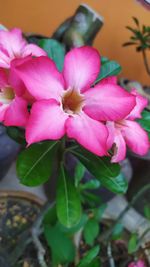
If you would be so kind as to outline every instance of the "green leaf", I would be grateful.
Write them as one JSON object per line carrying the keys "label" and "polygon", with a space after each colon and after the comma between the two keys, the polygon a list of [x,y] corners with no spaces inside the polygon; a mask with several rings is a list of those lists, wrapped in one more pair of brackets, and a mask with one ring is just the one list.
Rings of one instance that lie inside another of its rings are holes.
{"label": "green leaf", "polygon": [[120,165],[111,163],[109,158],[105,157],[99,157],[80,147],[76,148],[72,152],[81,162],[94,177],[99,180],[102,185],[111,191],[115,193],[120,194],[125,193],[127,190],[128,184],[124,177],[120,172]]}
{"label": "green leaf", "polygon": [[80,185],[80,189],[82,190],[91,189],[98,189],[100,186],[100,181],[95,179],[93,179],[89,180],[89,181],[85,183]]}
{"label": "green leaf", "polygon": [[137,43],[135,42],[127,42],[123,44],[123,48],[124,47],[132,45],[135,45]]}
{"label": "green leaf", "polygon": [[[90,263],[91,265],[91,262],[95,259],[99,252],[100,248],[98,245],[96,246],[87,252],[85,256],[83,257],[85,258],[82,258],[77,266],[78,267],[87,267]],[[94,267],[94,265],[92,266]]]}
{"label": "green leaf", "polygon": [[85,172],[85,168],[84,165],[79,162],[78,163],[76,166],[75,171],[75,178],[74,176],[75,181],[75,185],[77,188],[79,184],[83,177]]}
{"label": "green leaf", "polygon": [[120,223],[118,223],[118,225],[117,223],[113,229],[112,238],[113,240],[120,239],[124,228],[122,224]]}
{"label": "green leaf", "polygon": [[138,237],[136,233],[133,233],[131,236],[131,237],[128,243],[128,253],[131,254],[136,252],[138,247],[137,244],[138,246]]}
{"label": "green leaf", "polygon": [[102,267],[102,265],[100,259],[97,258],[95,259],[89,264],[88,265],[87,267]]}
{"label": "green leaf", "polygon": [[120,65],[115,61],[106,61],[106,63],[105,63],[101,66],[100,73],[94,84],[98,83],[101,80],[110,76],[114,76],[118,75],[121,71],[122,69]]}
{"label": "green leaf", "polygon": [[99,233],[99,223],[93,218],[91,219],[89,219],[84,228],[83,233],[84,238],[86,243],[87,244],[91,246],[93,246],[95,240]]}
{"label": "green leaf", "polygon": [[100,60],[101,58],[101,63],[102,65],[109,61],[110,60],[106,57],[102,56],[101,56]]}
{"label": "green leaf", "polygon": [[52,142],[48,141],[44,142],[43,142],[31,145],[31,146],[21,152],[17,160],[17,174],[19,178],[21,183],[28,186],[37,186],[42,184],[46,182],[49,178],[52,172],[53,164],[54,160],[54,156],[56,149],[57,145],[56,147],[57,142]]}
{"label": "green leaf", "polygon": [[56,205],[53,205],[47,212],[44,217],[43,220],[43,224],[46,225],[54,225],[56,223],[57,219],[56,209]]}
{"label": "green leaf", "polygon": [[25,146],[26,142],[25,137],[25,133],[24,129],[17,127],[10,126],[12,127],[8,127],[6,128],[7,132],[7,133],[9,136],[10,137],[18,143],[20,144],[24,144]]}
{"label": "green leaf", "polygon": [[136,17],[132,17],[136,25],[139,26],[139,21]]}
{"label": "green leaf", "polygon": [[101,199],[100,196],[95,195],[95,191],[94,193],[86,191],[83,191],[82,193],[83,203],[87,204],[85,205],[89,204],[90,207],[94,207],[100,204],[101,203]]}
{"label": "green leaf", "polygon": [[144,214],[147,219],[150,220],[150,205],[149,204],[145,204],[147,205],[144,205]]}
{"label": "green leaf", "polygon": [[62,71],[63,67],[65,52],[64,46],[57,41],[53,39],[40,39],[38,45],[39,43],[39,46],[47,52],[48,56],[49,57],[55,62],[57,67],[59,71]]}
{"label": "green leaf", "polygon": [[44,231],[45,237],[49,246],[51,250],[53,262],[55,264],[61,263],[62,264],[68,263],[74,260],[75,254],[75,248],[72,242],[67,235],[63,233],[57,225],[53,227],[47,225],[44,227]]}
{"label": "green leaf", "polygon": [[78,223],[80,223],[79,222],[81,218],[81,206],[80,197],[77,190],[71,180],[63,165],[61,165],[61,168],[58,181],[57,192],[56,203],[57,215],[60,222],[60,223],[69,228],[72,227]]}
{"label": "green leaf", "polygon": [[138,119],[138,121],[143,128],[148,132],[150,132],[150,112],[146,110],[145,109],[142,113],[142,118],[140,119]]}
{"label": "green leaf", "polygon": [[107,204],[105,203],[103,204],[99,207],[94,210],[94,218],[98,221],[100,221],[101,220],[105,210],[107,208]]}
{"label": "green leaf", "polygon": [[77,232],[83,228],[87,222],[88,220],[88,215],[86,214],[82,214],[81,218],[79,222],[79,223],[74,226],[70,228],[68,228],[63,225],[59,223],[59,226],[62,232],[69,234],[73,234]]}

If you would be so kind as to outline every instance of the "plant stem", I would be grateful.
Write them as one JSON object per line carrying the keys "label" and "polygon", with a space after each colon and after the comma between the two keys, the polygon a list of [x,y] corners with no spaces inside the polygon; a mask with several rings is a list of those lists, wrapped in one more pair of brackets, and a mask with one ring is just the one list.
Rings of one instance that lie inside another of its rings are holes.
{"label": "plant stem", "polygon": [[44,258],[45,258],[46,251],[45,250],[39,238],[39,233],[42,231],[40,231],[44,215],[46,214],[48,210],[52,208],[54,205],[54,203],[49,204],[49,202],[47,202],[43,207],[41,211],[38,215],[36,220],[33,225],[31,229],[32,240],[37,250],[37,254],[39,262],[41,266],[42,267],[48,267]]}
{"label": "plant stem", "polygon": [[115,263],[113,258],[112,255],[111,243],[109,241],[108,243],[107,250],[108,260],[109,258],[109,263],[110,267],[115,267]]}
{"label": "plant stem", "polygon": [[146,52],[145,50],[142,50],[142,53],[145,67],[148,74],[149,76],[150,74],[150,68],[147,57]]}

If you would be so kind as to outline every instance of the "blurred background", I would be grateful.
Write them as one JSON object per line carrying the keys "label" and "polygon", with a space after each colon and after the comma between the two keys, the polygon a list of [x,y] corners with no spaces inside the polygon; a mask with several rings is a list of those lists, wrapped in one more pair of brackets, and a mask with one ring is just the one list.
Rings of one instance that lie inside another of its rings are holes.
{"label": "blurred background", "polygon": [[[95,41],[95,45],[101,54],[117,61],[122,65],[123,69],[122,76],[131,79],[135,79],[141,82],[145,85],[150,83],[148,75],[146,73],[143,63],[141,54],[137,54],[134,47],[123,48],[122,44],[128,40],[130,35],[129,31],[124,27],[127,25],[133,25],[132,16],[137,17],[142,24],[150,25],[150,12],[137,3],[136,0],[87,0],[83,2],[88,4],[103,16],[105,21],[105,24]],[[43,0],[45,1],[37,0],[27,0],[23,1],[17,0],[0,0],[0,15],[1,23],[9,28],[16,27],[20,27],[25,32],[31,32],[40,33],[48,36],[52,34],[56,27],[65,19],[73,14],[75,10],[81,2],[80,0]]]}

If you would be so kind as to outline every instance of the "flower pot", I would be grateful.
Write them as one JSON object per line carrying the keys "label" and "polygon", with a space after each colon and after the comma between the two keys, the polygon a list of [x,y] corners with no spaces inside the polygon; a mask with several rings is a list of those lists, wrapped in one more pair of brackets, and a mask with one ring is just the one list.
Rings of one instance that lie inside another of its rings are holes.
{"label": "flower pot", "polygon": [[[33,223],[41,208],[44,202],[34,195],[30,193],[26,192],[10,191],[0,191],[0,266],[7,267],[14,267],[31,266],[26,264],[29,262],[34,262],[37,257],[33,247],[29,245],[24,251],[23,255],[16,260],[15,258],[18,252],[18,249],[22,249],[22,245],[26,242],[27,238],[26,233]],[[15,251],[17,247],[17,252]]]}

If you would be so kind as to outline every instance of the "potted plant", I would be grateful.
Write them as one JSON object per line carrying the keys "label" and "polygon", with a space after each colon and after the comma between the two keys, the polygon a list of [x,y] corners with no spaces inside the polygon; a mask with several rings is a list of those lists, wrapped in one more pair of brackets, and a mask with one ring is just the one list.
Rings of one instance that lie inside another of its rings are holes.
{"label": "potted plant", "polygon": [[[66,22],[55,33],[60,42],[52,38],[44,38],[37,36],[32,36],[34,43],[28,43],[23,37],[20,29],[14,29],[10,31],[0,30],[1,52],[3,56],[0,70],[1,88],[1,100],[0,113],[2,123],[6,126],[10,136],[23,145],[17,160],[17,172],[21,183],[28,186],[35,186],[43,184],[49,180],[51,176],[55,177],[56,185],[53,189],[56,197],[53,202],[48,201],[42,208],[31,227],[21,234],[14,249],[10,251],[6,266],[39,266],[44,267],[51,266],[56,267],[64,266],[73,267],[108,266],[135,264],[138,257],[140,263],[147,264],[147,259],[140,244],[141,240],[135,234],[130,238],[129,233],[123,230],[120,220],[124,214],[121,214],[115,223],[102,221],[102,216],[106,207],[93,190],[103,186],[115,194],[125,194],[129,185],[121,171],[119,162],[126,158],[126,145],[137,154],[143,155],[149,151],[149,144],[148,133],[134,120],[140,117],[141,112],[147,104],[147,100],[135,91],[129,92],[117,85],[116,76],[121,70],[120,65],[116,62],[100,56],[97,50],[86,44],[94,35],[100,27],[101,18],[85,5],[82,5],[73,19]],[[67,164],[70,154],[77,159],[74,173],[70,175]],[[81,29],[80,24],[86,17],[94,30],[93,34],[85,28]],[[83,180],[85,169],[94,177],[89,180]],[[127,236],[119,243],[114,240],[123,233]],[[142,140],[139,146],[139,135]],[[134,200],[124,212],[130,208]],[[126,240],[129,240],[128,250]],[[123,253],[123,258],[119,256]]]}

